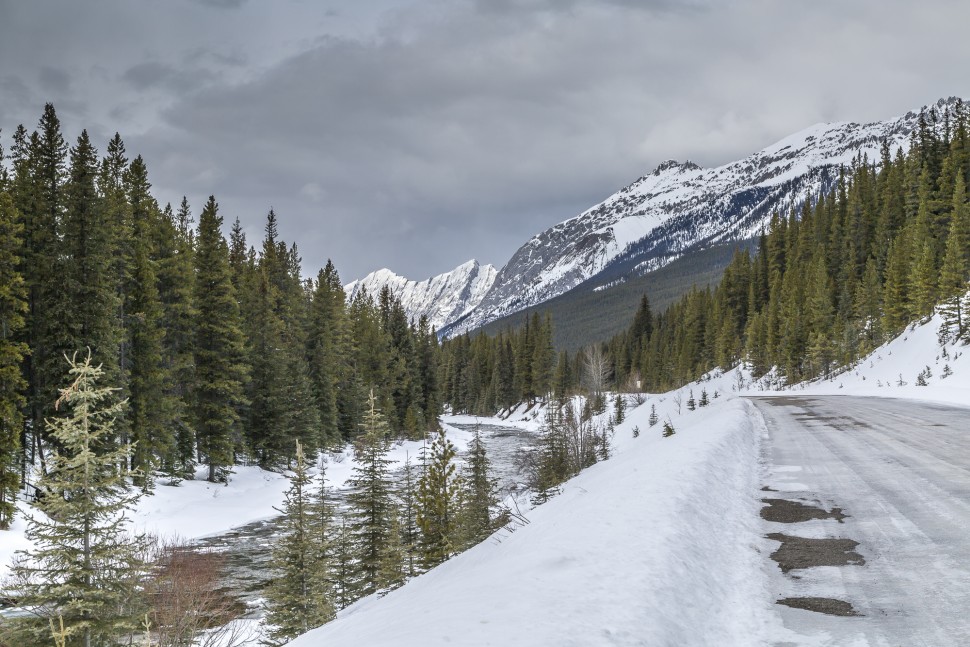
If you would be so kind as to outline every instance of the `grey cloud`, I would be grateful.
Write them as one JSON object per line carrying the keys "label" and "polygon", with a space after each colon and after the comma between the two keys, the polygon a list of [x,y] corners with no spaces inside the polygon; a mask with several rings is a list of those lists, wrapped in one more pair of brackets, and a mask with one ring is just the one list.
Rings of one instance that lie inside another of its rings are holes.
{"label": "grey cloud", "polygon": [[[59,109],[80,97],[92,103],[67,123],[72,135],[100,120],[101,132],[121,130],[130,151],[145,154],[159,199],[177,201],[185,192],[196,206],[214,192],[228,221],[239,215],[252,237],[259,237],[268,205],[275,204],[283,236],[300,244],[308,274],[332,257],[348,280],[385,265],[418,278],[449,269],[470,257],[501,264],[527,237],[588,207],[667,158],[689,158],[708,166],[740,157],[813,122],[835,119],[867,120],[892,116],[944,95],[970,93],[955,72],[970,63],[970,44],[963,33],[970,8],[951,0],[928,0],[918,5],[900,0],[796,3],[759,0],[606,0],[597,3],[574,0],[391,0],[255,3],[238,0],[192,0],[173,12],[169,4],[134,0],[106,0],[95,4],[62,2],[63,20],[50,25],[49,47],[27,58],[29,26],[36,23],[39,3],[5,3],[0,31],[0,126],[12,129],[28,106],[28,123],[35,123],[45,100],[54,100]],[[39,80],[43,65],[61,71],[65,60],[86,73],[64,90],[42,91]],[[120,25],[111,38],[92,38],[106,23]]]}
{"label": "grey cloud", "polygon": [[201,5],[222,9],[238,9],[249,0],[191,0]]}
{"label": "grey cloud", "polygon": [[123,80],[136,89],[142,91],[155,88],[161,88],[177,92],[189,92],[203,86],[216,77],[216,72],[200,67],[187,67],[180,69],[170,65],[155,61],[151,61],[137,64],[127,69],[122,75]]}
{"label": "grey cloud", "polygon": [[42,89],[50,92],[61,93],[69,91],[71,83],[71,77],[65,70],[48,66],[45,66],[40,69],[39,80]]}

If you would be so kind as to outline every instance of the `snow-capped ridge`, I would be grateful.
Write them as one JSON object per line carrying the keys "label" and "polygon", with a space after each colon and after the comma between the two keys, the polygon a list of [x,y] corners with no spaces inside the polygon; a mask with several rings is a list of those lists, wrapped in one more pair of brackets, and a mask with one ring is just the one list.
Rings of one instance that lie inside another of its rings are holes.
{"label": "snow-capped ridge", "polygon": [[817,196],[833,187],[843,168],[857,159],[879,162],[883,141],[893,150],[908,149],[910,133],[919,126],[919,119],[930,110],[939,112],[955,106],[961,100],[952,96],[896,118],[863,124],[848,121],[816,124],[792,134],[743,159],[712,168],[703,168],[692,162],[664,161],[652,171],[584,212],[535,235],[518,250],[496,276],[495,281],[478,306],[453,325],[441,331],[446,336],[463,333],[555,297],[606,271],[605,281],[615,281],[664,266],[688,251],[702,246],[750,239],[764,229],[773,214],[799,208],[807,196]]}
{"label": "snow-capped ridge", "polygon": [[409,319],[416,321],[423,316],[427,317],[430,326],[439,329],[461,318],[477,306],[495,280],[497,270],[491,265],[480,265],[477,260],[472,259],[447,272],[429,278],[423,281],[414,281],[398,275],[389,269],[384,268],[374,271],[362,279],[349,283],[344,288],[349,300],[360,290],[365,290],[374,297],[386,286],[396,298],[400,299]]}

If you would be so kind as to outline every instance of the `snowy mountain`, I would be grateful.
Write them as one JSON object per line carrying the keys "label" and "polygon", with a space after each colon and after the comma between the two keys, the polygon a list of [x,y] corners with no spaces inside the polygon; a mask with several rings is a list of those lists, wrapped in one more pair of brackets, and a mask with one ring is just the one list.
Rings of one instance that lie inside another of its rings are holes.
{"label": "snowy mountain", "polygon": [[[899,147],[908,149],[908,136],[918,124],[918,110],[897,118],[868,124],[845,122],[813,125],[741,160],[706,170],[691,162],[667,161],[596,206],[537,235],[520,248],[498,274],[487,295],[467,317],[442,331],[446,336],[470,330],[561,294],[596,276],[606,285],[661,267],[690,249],[712,243],[746,239],[759,233],[775,211],[785,212],[800,205],[806,197],[830,188],[839,176],[839,167],[862,155],[878,161],[883,140],[888,142],[893,153]],[[953,98],[937,102],[937,109],[957,100]]]}
{"label": "snowy mountain", "polygon": [[364,289],[375,298],[384,286],[389,287],[393,295],[400,299],[409,317],[416,320],[423,315],[427,317],[430,324],[438,330],[456,321],[476,308],[491,287],[497,275],[496,269],[491,265],[480,265],[476,260],[471,260],[450,271],[420,282],[407,279],[387,269],[381,269],[345,286],[348,299],[352,299],[358,290]]}

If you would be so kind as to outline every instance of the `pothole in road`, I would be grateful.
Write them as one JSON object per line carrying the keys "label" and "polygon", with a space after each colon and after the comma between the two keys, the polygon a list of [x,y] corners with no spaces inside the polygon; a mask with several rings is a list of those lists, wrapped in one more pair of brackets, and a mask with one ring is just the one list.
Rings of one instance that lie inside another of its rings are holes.
{"label": "pothole in road", "polygon": [[865,559],[854,550],[860,543],[853,540],[842,538],[826,538],[820,539],[791,536],[780,533],[771,533],[766,538],[781,542],[781,546],[771,554],[771,558],[776,561],[783,572],[787,573],[793,570],[822,566],[865,565]]}
{"label": "pothole in road", "polygon": [[839,507],[834,508],[829,512],[822,508],[808,505],[800,502],[780,499],[761,499],[768,505],[762,508],[760,513],[762,518],[768,521],[784,523],[797,523],[817,519],[834,519],[841,523],[846,516]]}
{"label": "pothole in road", "polygon": [[847,617],[854,616],[860,616],[849,602],[844,601],[832,598],[816,597],[793,597],[778,600],[776,604],[787,606],[793,608],[806,610],[830,615]]}

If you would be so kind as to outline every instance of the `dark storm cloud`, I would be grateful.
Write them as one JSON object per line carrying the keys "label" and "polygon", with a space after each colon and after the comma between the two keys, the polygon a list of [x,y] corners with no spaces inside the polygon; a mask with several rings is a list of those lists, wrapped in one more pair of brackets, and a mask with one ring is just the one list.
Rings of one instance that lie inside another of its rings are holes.
{"label": "dark storm cloud", "polygon": [[[103,132],[121,129],[131,151],[145,154],[159,198],[174,201],[187,193],[195,206],[214,192],[228,221],[239,216],[253,239],[259,236],[266,211],[274,204],[283,237],[299,242],[308,275],[332,256],[347,280],[384,265],[417,278],[444,271],[473,256],[500,264],[531,235],[583,210],[667,158],[690,158],[706,166],[736,159],[798,129],[823,120],[886,118],[948,94],[968,94],[959,74],[970,58],[970,46],[962,34],[970,9],[956,0],[820,2],[627,0],[375,0],[365,3],[330,2],[220,3],[234,12],[214,11],[190,0],[167,12],[164,4],[107,0],[119,40],[90,39],[69,49],[80,14],[52,28],[51,41],[66,52],[19,67],[1,63],[0,117],[6,133],[26,95],[41,107],[40,68],[70,71],[72,81],[55,100],[92,102],[69,119],[99,121]],[[37,18],[36,3],[16,4],[24,25]],[[16,51],[0,35],[0,61],[8,62]],[[108,9],[89,23],[104,23]]]}

